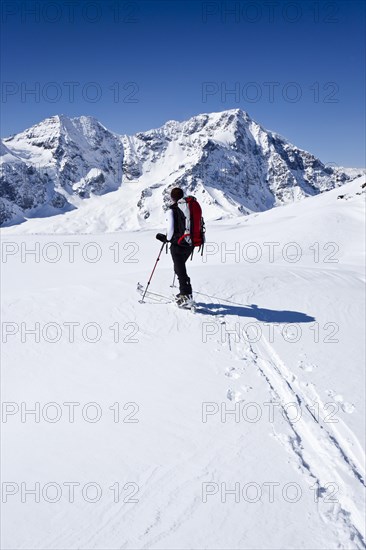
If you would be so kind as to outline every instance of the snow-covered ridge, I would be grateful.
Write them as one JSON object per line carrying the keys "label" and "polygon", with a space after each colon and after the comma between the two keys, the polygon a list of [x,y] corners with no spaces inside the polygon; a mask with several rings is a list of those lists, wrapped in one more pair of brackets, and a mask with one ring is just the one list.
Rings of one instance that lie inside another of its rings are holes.
{"label": "snow-covered ridge", "polygon": [[361,172],[356,170],[350,174],[345,170],[327,166],[308,152],[299,149],[277,134],[266,130],[239,109],[195,116],[184,122],[168,121],[160,128],[129,136],[116,134],[106,129],[96,118],[85,116],[71,118],[61,115],[53,116],[22,132],[4,139],[1,150],[2,172],[0,177],[1,191],[0,224],[5,225],[19,223],[27,218],[51,216],[68,213],[67,217],[76,217],[81,230],[84,215],[102,230],[133,229],[161,223],[163,216],[162,203],[168,202],[169,190],[174,186],[182,186],[187,193],[194,193],[204,206],[207,220],[236,216],[265,210],[331,189],[348,181]]}

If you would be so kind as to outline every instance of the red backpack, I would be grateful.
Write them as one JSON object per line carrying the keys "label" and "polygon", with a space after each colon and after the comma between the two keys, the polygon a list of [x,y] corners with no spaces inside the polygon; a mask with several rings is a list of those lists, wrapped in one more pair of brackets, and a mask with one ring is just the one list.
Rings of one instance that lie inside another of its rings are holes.
{"label": "red backpack", "polygon": [[190,240],[193,247],[199,247],[199,252],[201,249],[201,255],[203,255],[203,251],[205,240],[205,225],[204,220],[202,216],[202,210],[200,205],[196,198],[192,196],[189,196],[184,199],[188,206],[189,214],[189,220],[187,220],[186,232],[182,235],[178,241],[178,244],[181,244],[184,239],[186,241]]}

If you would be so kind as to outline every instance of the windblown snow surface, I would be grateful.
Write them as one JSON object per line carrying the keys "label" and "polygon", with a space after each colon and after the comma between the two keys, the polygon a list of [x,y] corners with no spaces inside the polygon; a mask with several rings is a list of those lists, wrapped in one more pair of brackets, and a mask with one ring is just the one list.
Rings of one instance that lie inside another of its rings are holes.
{"label": "windblown snow surface", "polygon": [[[47,228],[51,220],[29,220],[26,236],[19,225],[2,230],[3,311],[2,426],[2,544],[4,548],[49,549],[350,549],[365,548],[364,390],[365,386],[364,319],[364,179],[360,178],[339,188],[305,200],[248,217],[208,224],[206,252],[188,264],[197,302],[206,306],[195,314],[149,297],[142,305],[135,289],[137,282],[146,283],[160,249],[153,230],[111,233],[77,235],[63,234],[41,235],[43,222]],[[169,297],[172,293],[172,261],[164,251],[151,284],[151,290]]]}

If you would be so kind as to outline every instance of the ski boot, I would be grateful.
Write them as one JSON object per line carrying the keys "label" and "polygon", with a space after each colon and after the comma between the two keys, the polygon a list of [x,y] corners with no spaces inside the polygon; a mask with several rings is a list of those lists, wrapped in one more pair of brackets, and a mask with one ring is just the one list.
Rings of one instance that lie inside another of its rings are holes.
{"label": "ski boot", "polygon": [[178,306],[179,307],[189,307],[192,303],[193,299],[191,293],[190,295],[180,294],[181,293],[177,294],[175,299]]}

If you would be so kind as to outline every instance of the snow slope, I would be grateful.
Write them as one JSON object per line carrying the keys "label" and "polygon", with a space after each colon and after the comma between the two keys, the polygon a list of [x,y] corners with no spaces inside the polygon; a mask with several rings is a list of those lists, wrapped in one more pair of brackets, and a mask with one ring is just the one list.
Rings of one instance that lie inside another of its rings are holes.
{"label": "snow slope", "polygon": [[[2,541],[4,548],[51,549],[77,548],[228,549],[364,549],[365,430],[364,269],[364,179],[360,178],[342,187],[303,201],[233,221],[226,220],[209,224],[206,254],[188,263],[197,301],[212,311],[193,314],[168,303],[138,302],[136,281],[146,282],[160,248],[152,231],[78,235],[61,235],[18,235],[15,227],[2,229],[3,305],[3,333],[10,333],[3,345],[2,393],[9,415],[3,415],[2,477],[10,494],[2,508]],[[150,289],[169,296],[172,275],[171,258],[163,253]],[[24,492],[40,483],[40,503]],[[37,407],[41,410],[38,422],[23,410]],[[40,341],[25,331],[39,323]],[[50,220],[38,220],[37,230],[44,234]],[[74,422],[69,421],[70,403],[74,403]],[[67,330],[75,322],[73,342]],[[74,498],[69,495],[70,482],[74,482]]]}

